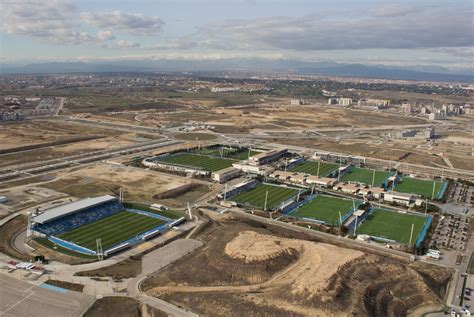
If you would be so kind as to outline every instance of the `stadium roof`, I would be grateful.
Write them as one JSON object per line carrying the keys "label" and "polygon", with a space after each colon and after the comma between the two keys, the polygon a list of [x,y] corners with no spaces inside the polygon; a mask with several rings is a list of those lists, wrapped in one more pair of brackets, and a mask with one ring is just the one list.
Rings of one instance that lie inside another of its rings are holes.
{"label": "stadium roof", "polygon": [[70,214],[93,207],[106,202],[112,201],[118,199],[115,197],[110,195],[98,196],[100,197],[87,198],[65,204],[55,207],[47,209],[40,215],[37,216],[32,219],[33,222],[42,224],[67,215]]}

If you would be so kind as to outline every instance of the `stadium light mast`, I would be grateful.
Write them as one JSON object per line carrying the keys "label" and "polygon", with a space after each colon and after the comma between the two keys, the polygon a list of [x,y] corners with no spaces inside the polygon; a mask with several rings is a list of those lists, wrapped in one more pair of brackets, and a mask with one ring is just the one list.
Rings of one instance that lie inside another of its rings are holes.
{"label": "stadium light mast", "polygon": [[187,206],[189,220],[192,220],[192,216],[190,203],[188,201]]}
{"label": "stadium light mast", "polygon": [[372,188],[374,186],[375,178],[375,172],[376,172],[374,168],[373,172],[372,183]]}
{"label": "stadium light mast", "polygon": [[103,260],[103,252],[101,238],[97,238],[96,240],[97,252],[97,256],[99,261]]}
{"label": "stadium light mast", "polygon": [[431,199],[433,200],[434,199],[435,191],[436,181],[433,181],[433,186],[432,195]]}
{"label": "stadium light mast", "polygon": [[411,246],[412,242],[412,238],[414,229],[414,224],[412,224],[411,229],[410,238],[409,242],[409,246]]}
{"label": "stadium light mast", "polygon": [[315,186],[317,184],[313,183],[312,190],[311,191],[311,195],[313,195],[314,194]]}
{"label": "stadium light mast", "polygon": [[319,177],[320,167],[320,160],[318,160],[317,176],[318,177]]}
{"label": "stadium light mast", "polygon": [[266,211],[267,203],[268,195],[269,191],[267,190],[266,192],[264,206],[264,211]]}
{"label": "stadium light mast", "polygon": [[341,213],[339,210],[339,216],[340,224],[342,227],[342,218]]}
{"label": "stadium light mast", "polygon": [[425,216],[427,213],[428,203],[428,199],[426,199],[425,204]]}
{"label": "stadium light mast", "polygon": [[28,238],[32,235],[31,226],[31,219],[32,217],[31,212],[28,211],[27,214],[27,226],[26,237]]}
{"label": "stadium light mast", "polygon": [[357,230],[358,220],[358,216],[356,215],[355,223],[354,232],[354,236],[358,235],[357,234],[356,232]]}
{"label": "stadium light mast", "polygon": [[228,185],[228,183],[225,184],[224,197],[224,201],[223,199],[224,203],[226,200],[226,196]]}

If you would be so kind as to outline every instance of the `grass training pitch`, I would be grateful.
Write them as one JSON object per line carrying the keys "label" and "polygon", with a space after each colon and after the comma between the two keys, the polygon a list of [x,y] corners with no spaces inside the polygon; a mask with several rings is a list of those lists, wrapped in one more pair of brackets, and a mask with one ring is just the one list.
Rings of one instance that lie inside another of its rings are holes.
{"label": "grass training pitch", "polygon": [[[353,208],[353,200],[343,199],[329,196],[319,195],[312,200],[308,203],[298,208],[298,209],[291,213],[291,217],[292,216],[299,218],[306,218],[313,219],[324,222],[330,225],[338,225],[340,221],[339,216],[339,211],[343,219]],[[355,201],[356,209],[360,203],[359,201]]]}
{"label": "grass training pitch", "polygon": [[375,178],[374,175],[374,170],[367,169],[363,168],[359,168],[355,167],[352,170],[341,176],[340,180],[346,182],[354,182],[361,183],[378,187],[380,187],[384,182],[390,175],[391,173],[387,171],[375,171]]}
{"label": "grass training pitch", "polygon": [[92,223],[87,224],[69,231],[58,235],[58,238],[74,243],[78,245],[92,250],[96,250],[96,239],[101,237],[103,249],[105,250],[121,242],[129,239],[154,227],[164,224],[165,222],[159,219],[125,211],[123,211],[97,221]]}
{"label": "grass training pitch", "polygon": [[247,205],[255,208],[264,209],[265,205],[265,199],[266,193],[268,190],[267,210],[273,210],[277,208],[282,202],[287,200],[297,195],[299,190],[294,188],[285,187],[266,184],[259,184],[254,188],[249,191],[239,194],[231,198],[230,200],[243,205]]}
{"label": "grass training pitch", "polygon": [[230,159],[225,159],[221,158],[202,155],[187,153],[181,153],[166,157],[160,160],[161,161],[166,163],[194,168],[199,168],[204,170],[213,172],[232,166],[232,164],[236,162],[236,160]]}
{"label": "grass training pitch", "polygon": [[249,154],[249,149],[243,148],[242,149],[229,147],[214,147],[210,148],[195,149],[193,152],[197,154],[212,156],[220,158],[227,158],[241,160],[245,160],[254,155],[261,153],[256,151],[250,150]]}
{"label": "grass training pitch", "polygon": [[[442,181],[425,180],[406,177],[401,182],[395,185],[395,191],[414,194],[419,195],[425,198],[434,199],[439,198],[440,191],[443,185]],[[434,187],[434,195],[433,192],[433,185]]]}
{"label": "grass training pitch", "polygon": [[362,224],[358,227],[357,234],[366,234],[374,237],[378,237],[396,241],[405,244],[409,244],[410,240],[411,227],[413,223],[414,225],[413,235],[411,243],[414,244],[420,235],[424,227],[427,220],[427,217],[420,215],[407,214],[380,209],[375,209]]}
{"label": "grass training pitch", "polygon": [[[325,177],[329,175],[332,172],[338,169],[339,166],[337,164],[322,162],[308,160],[290,169],[290,171],[295,172],[299,172],[308,174],[316,176]],[[318,164],[319,166],[319,175],[318,172]]]}

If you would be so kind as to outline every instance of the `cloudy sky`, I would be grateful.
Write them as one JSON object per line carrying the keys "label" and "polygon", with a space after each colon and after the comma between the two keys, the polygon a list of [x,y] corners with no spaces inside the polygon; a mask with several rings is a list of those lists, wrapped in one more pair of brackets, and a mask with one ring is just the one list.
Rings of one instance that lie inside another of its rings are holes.
{"label": "cloudy sky", "polygon": [[47,0],[0,0],[0,46],[1,60],[5,62],[126,60],[161,59],[205,60],[229,58],[289,59],[307,61],[329,61],[371,64],[400,65],[437,65],[452,68],[467,68],[473,66],[474,24],[473,19],[474,9],[472,0],[448,0],[444,1],[426,0],[409,1],[361,0],[137,0]]}

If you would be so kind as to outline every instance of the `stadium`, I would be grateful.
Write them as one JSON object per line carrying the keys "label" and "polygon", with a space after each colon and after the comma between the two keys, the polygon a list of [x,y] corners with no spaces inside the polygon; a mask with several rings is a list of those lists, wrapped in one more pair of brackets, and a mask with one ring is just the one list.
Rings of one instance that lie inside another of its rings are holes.
{"label": "stadium", "polygon": [[145,208],[135,205],[124,204],[115,197],[108,195],[83,199],[48,209],[30,218],[28,224],[28,236],[46,238],[54,245],[74,252],[92,256],[96,256],[100,259],[108,256],[163,233],[171,227],[181,224],[186,219],[173,212],[163,212],[149,208]]}
{"label": "stadium", "polygon": [[302,204],[301,204],[296,208],[288,212],[287,215],[309,221],[316,222],[331,226],[337,226],[342,224],[358,209],[362,202],[358,200],[353,200],[324,195],[314,195],[306,197]]}
{"label": "stadium", "polygon": [[338,164],[324,162],[322,161],[316,161],[308,160],[290,169],[289,171],[294,172],[298,172],[320,177],[335,177],[337,173],[339,166]]}
{"label": "stadium", "polygon": [[[431,224],[432,220],[431,216],[427,216],[422,214],[404,212],[378,208],[372,208],[357,218],[356,225],[355,234],[364,234],[369,236],[376,241],[393,243],[394,242],[402,244],[420,246],[424,239],[427,231]],[[351,227],[350,231],[354,230],[354,222]]]}
{"label": "stadium", "polygon": [[383,186],[385,189],[387,186],[388,180],[393,174],[387,171],[373,170],[368,169],[350,166],[344,173],[340,175],[340,180],[344,182],[349,182],[362,184],[369,185],[373,187],[379,187]]}
{"label": "stadium", "polygon": [[264,183],[251,186],[251,189],[237,194],[228,199],[244,207],[261,209],[265,211],[284,210],[291,207],[291,205],[297,202],[299,198],[299,196],[303,191],[302,189],[286,186]]}
{"label": "stadium", "polygon": [[408,177],[402,177],[399,181],[395,186],[395,191],[404,193],[408,193],[416,195],[424,198],[441,200],[443,197],[447,188],[447,182],[430,180],[424,179],[419,179]]}

